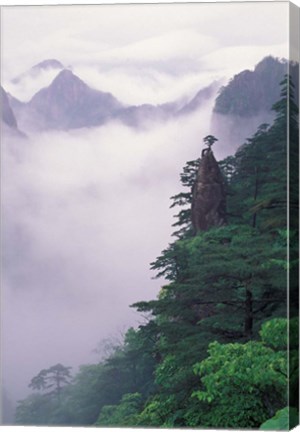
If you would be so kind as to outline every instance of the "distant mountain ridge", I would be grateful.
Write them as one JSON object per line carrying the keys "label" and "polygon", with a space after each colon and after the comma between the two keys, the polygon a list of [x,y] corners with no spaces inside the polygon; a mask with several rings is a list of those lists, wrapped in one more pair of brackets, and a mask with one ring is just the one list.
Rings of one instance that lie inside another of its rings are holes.
{"label": "distant mountain ridge", "polygon": [[[256,115],[261,111],[271,110],[272,106],[280,97],[280,88],[279,83],[283,78],[284,74],[288,73],[288,62],[279,60],[272,57],[268,56],[256,65],[253,71],[247,70],[241,72],[233,77],[227,85],[221,89],[215,103],[214,112],[227,115],[228,114],[238,115],[243,117]],[[295,81],[296,77],[292,67],[289,68]]]}
{"label": "distant mountain ridge", "polygon": [[[34,95],[29,102],[21,102],[9,94],[10,103],[20,124],[24,130],[47,130],[52,129],[65,130],[86,127],[93,127],[102,125],[112,120],[117,120],[133,128],[143,127],[150,123],[166,121],[171,118],[186,115],[200,108],[209,98],[213,97],[220,85],[215,81],[209,86],[200,90],[192,100],[183,106],[177,101],[157,105],[145,104],[134,106],[126,106],[119,101],[110,93],[94,89],[90,87],[70,70],[63,68],[55,77],[49,86],[43,88]],[[47,60],[38,64],[34,68],[46,68],[55,66],[60,67],[61,63],[54,60]]]}
{"label": "distant mountain ridge", "polygon": [[10,81],[14,84],[19,84],[22,80],[27,78],[28,77],[35,79],[39,74],[45,71],[57,71],[64,69],[64,65],[59,61],[55,59],[47,59],[43,61],[42,61],[37,64],[36,64],[27,71],[19,75]]}
{"label": "distant mountain ridge", "polygon": [[214,135],[221,138],[227,145],[235,149],[244,142],[246,138],[251,137],[261,123],[269,123],[273,121],[274,115],[272,111],[272,106],[280,99],[280,83],[283,79],[285,74],[289,73],[298,92],[299,85],[298,66],[291,63],[284,59],[280,60],[271,56],[268,56],[258,63],[253,70],[245,70],[234,76],[227,85],[221,88],[217,97],[214,105],[211,123],[211,130]]}
{"label": "distant mountain ridge", "polygon": [[92,89],[88,86],[68,69],[63,69],[52,82],[49,87],[44,88],[34,95],[27,105],[29,109],[43,121],[42,127],[48,129],[67,129],[96,126],[104,123],[107,118],[115,114],[119,110],[124,106],[115,98],[111,94]]}
{"label": "distant mountain ridge", "polygon": [[[247,137],[251,136],[260,124],[272,121],[273,114],[271,110],[272,105],[280,98],[280,82],[288,68],[288,62],[284,60],[279,60],[269,56],[257,64],[253,71],[247,70],[241,72],[233,77],[228,84],[220,88],[220,81],[214,81],[208,86],[199,90],[188,102],[173,101],[158,105],[146,104],[131,106],[124,105],[115,97],[111,93],[93,89],[69,69],[63,67],[62,63],[53,59],[43,61],[34,66],[31,70],[55,70],[57,73],[51,83],[37,92],[29,102],[22,102],[6,93],[6,117],[11,124],[18,123],[20,129],[26,132],[48,130],[66,130],[79,128],[100,126],[114,120],[119,121],[133,128],[141,128],[150,126],[158,122],[164,122],[197,112],[207,101],[215,99],[210,128],[210,133],[216,136],[233,149],[244,142]],[[296,74],[297,68],[290,65],[289,70],[295,78],[295,85],[299,86]]]}

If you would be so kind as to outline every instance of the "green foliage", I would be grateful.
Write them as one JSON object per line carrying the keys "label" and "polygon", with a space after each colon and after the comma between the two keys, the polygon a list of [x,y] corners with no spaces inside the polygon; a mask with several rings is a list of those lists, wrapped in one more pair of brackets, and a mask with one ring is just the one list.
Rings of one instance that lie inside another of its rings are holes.
{"label": "green foliage", "polygon": [[46,369],[41,370],[37,376],[33,377],[29,385],[32,389],[37,390],[44,390],[54,388],[54,392],[59,393],[61,392],[62,387],[70,382],[71,375],[70,373],[71,367],[66,367],[60,364],[58,364]]}
{"label": "green foliage", "polygon": [[[191,218],[192,190],[200,163],[200,159],[195,159],[197,160],[187,162],[183,169],[183,172],[180,174],[180,178],[182,186],[190,190],[187,192],[181,192],[176,195],[171,197],[172,203],[171,208],[178,207],[183,207],[180,211],[175,217],[177,220],[172,226],[180,228],[172,234],[179,239],[183,238],[187,238],[192,236],[194,232],[192,225]],[[153,269],[156,269],[154,262],[152,265]],[[173,243],[170,248],[174,247]]]}
{"label": "green foliage", "polygon": [[33,390],[42,391],[42,394],[34,394],[29,396],[23,400],[18,402],[15,419],[17,424],[32,425],[50,425],[54,423],[67,424],[71,421],[67,411],[62,409],[67,391],[70,384],[71,376],[70,372],[71,368],[58,364],[46,369],[41,370],[37,376],[33,377],[29,385]]}
{"label": "green foliage", "polygon": [[271,347],[272,349],[281,350],[287,350],[287,341],[288,333],[287,324],[287,320],[283,318],[278,318],[264,323],[259,333],[264,344]]}
{"label": "green foliage", "polygon": [[[276,340],[274,349],[264,345],[274,345],[274,336],[269,330],[283,327],[283,320],[273,320],[263,325],[264,342],[251,341],[244,344],[234,343],[230,344],[210,343],[208,351],[209,357],[194,366],[194,372],[201,377],[201,389],[194,392],[192,396],[197,397],[199,401],[210,405],[209,415],[206,415],[203,426],[218,427],[255,428],[276,412],[280,408],[286,405],[287,399],[287,385],[288,381],[287,368],[287,353],[284,346],[286,342],[286,334],[281,336]],[[288,327],[285,321],[285,330]]]}
{"label": "green foliage", "polygon": [[[184,229],[177,233],[179,240],[167,247],[152,265],[152,269],[157,271],[157,277],[163,277],[170,282],[163,287],[157,300],[135,303],[135,307],[142,312],[151,312],[158,329],[160,339],[157,345],[161,354],[161,361],[155,371],[155,381],[158,387],[157,393],[163,412],[158,408],[155,397],[145,408],[144,413],[151,412],[152,426],[159,417],[162,425],[180,426],[215,425],[217,420],[212,421],[207,412],[215,401],[202,400],[200,408],[190,401],[190,394],[198,389],[191,373],[193,363],[204,358],[208,343],[214,340],[221,342],[241,342],[258,339],[260,327],[268,318],[286,316],[286,279],[290,266],[297,266],[297,260],[287,264],[287,242],[293,234],[286,231],[287,202],[286,197],[286,173],[287,147],[285,131],[286,97],[283,90],[281,104],[274,106],[276,117],[273,125],[261,125],[256,134],[250,139],[233,155],[218,163],[227,180],[228,206],[228,226],[211,229],[194,237],[190,222],[190,207],[192,200],[192,187],[201,161],[189,162],[185,168],[182,183],[190,188],[189,192],[175,196],[173,206],[180,206],[184,208],[178,216],[178,225]],[[232,405],[224,407],[219,399],[216,414],[220,418],[219,427],[230,408],[228,426],[239,424],[243,427],[259,423],[257,419],[267,418],[265,407],[258,402],[256,409],[257,418],[238,413],[240,394]],[[268,340],[270,345],[259,344],[258,349],[265,354],[265,361],[271,355],[272,349],[286,343],[286,322],[272,321],[270,329],[265,325],[262,330],[262,337]],[[253,393],[247,403],[252,409],[256,399]],[[276,408],[276,400],[270,400],[269,404]],[[276,332],[272,339],[268,333]]]}
{"label": "green foliage", "polygon": [[29,395],[25,400],[19,401],[16,409],[15,420],[16,425],[43,425],[47,424],[47,420],[49,409],[53,401],[43,395],[37,394]]}
{"label": "green foliage", "polygon": [[[169,254],[164,274],[175,281],[163,288],[159,299],[155,301],[138,303],[134,305],[141,311],[151,310],[155,316],[159,316],[161,329],[168,339],[167,332],[179,327],[177,335],[182,338],[193,333],[199,333],[198,324],[203,332],[207,330],[224,338],[238,338],[249,337],[253,332],[257,331],[261,321],[272,314],[277,309],[281,309],[286,302],[286,294],[284,288],[286,275],[284,270],[277,264],[276,260],[284,259],[285,249],[276,247],[276,234],[262,234],[257,230],[247,226],[232,225],[224,227],[212,229],[191,239],[177,242],[173,254]],[[176,273],[170,272],[172,268],[176,268]]]}
{"label": "green foliage", "polygon": [[217,140],[218,142],[218,139],[212,135],[207,135],[209,136],[204,137],[203,142],[210,148]]}
{"label": "green foliage", "polygon": [[277,412],[274,417],[266,421],[260,426],[260,430],[289,430],[295,427],[299,424],[299,412],[295,408],[285,407]]}
{"label": "green foliage", "polygon": [[[123,345],[118,347],[104,362],[97,365],[89,365],[81,367],[73,382],[67,404],[69,407],[74,409],[73,418],[73,424],[80,425],[90,425],[96,422],[104,406],[118,406],[124,394],[129,394],[142,393],[144,398],[150,393],[154,385],[152,378],[155,362],[155,329],[145,326],[142,330],[138,331],[133,329],[129,329],[125,336]],[[105,408],[104,413],[111,409]]]}
{"label": "green foliage", "polygon": [[116,405],[104,406],[101,411],[95,426],[120,426],[120,425],[129,427],[136,425],[137,421],[137,414],[139,413],[142,403],[142,397],[138,392],[133,394],[125,394],[122,398],[120,404]]}

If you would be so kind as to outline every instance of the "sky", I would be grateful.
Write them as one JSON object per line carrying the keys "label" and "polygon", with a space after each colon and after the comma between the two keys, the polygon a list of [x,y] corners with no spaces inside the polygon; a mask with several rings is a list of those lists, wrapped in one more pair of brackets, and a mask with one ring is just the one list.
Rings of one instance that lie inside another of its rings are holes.
{"label": "sky", "polygon": [[[33,133],[25,143],[11,137],[2,136],[2,246],[3,250],[2,301],[2,372],[4,384],[10,397],[15,400],[27,394],[29,380],[41,370],[59,362],[75,368],[80,364],[99,360],[93,351],[102,339],[120,337],[130,325],[137,325],[143,320],[129,305],[137,301],[155,298],[163,281],[154,280],[148,266],[171,241],[173,217],[169,197],[180,191],[179,174],[186,161],[198,158],[202,139],[208,133],[213,100],[209,100],[201,110],[180,120],[161,124],[153,124],[142,130],[135,130],[118,123],[111,123],[102,127],[74,131]],[[245,68],[252,68],[265,56],[287,57],[288,6],[285,2],[271,3],[256,3],[81,6],[4,7],[1,11],[1,73],[3,87],[21,100],[26,101],[54,78],[53,72],[33,77],[25,73],[35,64],[50,57],[59,60],[92,87],[110,92],[124,104],[161,103],[179,99],[188,100],[200,89],[218,79],[228,79]],[[216,146],[216,157],[226,156],[226,150]],[[10,79],[24,74],[19,84],[13,84]]]}
{"label": "sky", "polygon": [[124,102],[133,103],[160,103],[176,97],[186,91],[193,92],[199,84],[199,77],[203,81],[225,74],[229,77],[243,68],[252,68],[267,52],[279,57],[287,57],[287,38],[288,8],[286,3],[260,3],[193,4],[135,5],[64,6],[3,7],[2,12],[2,61],[1,68],[4,85],[10,79],[24,72],[44,58],[55,58],[64,64],[80,71],[82,76],[93,86],[107,89]]}

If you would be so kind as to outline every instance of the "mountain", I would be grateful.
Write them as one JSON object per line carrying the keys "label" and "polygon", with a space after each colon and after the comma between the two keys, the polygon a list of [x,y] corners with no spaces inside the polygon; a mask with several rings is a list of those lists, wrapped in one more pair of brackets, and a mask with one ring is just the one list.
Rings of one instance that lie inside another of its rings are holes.
{"label": "mountain", "polygon": [[1,85],[0,96],[1,105],[0,109],[1,115],[0,123],[2,132],[6,133],[11,136],[16,137],[22,138],[26,138],[26,134],[23,133],[19,128],[15,113],[11,103],[11,98],[10,96]]}
{"label": "mountain", "polygon": [[143,128],[153,123],[166,121],[170,119],[177,111],[178,107],[176,102],[163,104],[160,105],[144,104],[136,106],[130,106],[125,108],[118,113],[117,118],[119,120],[123,123],[131,127],[136,128]]}
{"label": "mountain", "polygon": [[10,105],[8,96],[2,86],[1,87],[1,94],[0,92],[1,98],[1,120],[8,126],[13,129],[17,129],[17,122],[14,114],[12,109]]}
{"label": "mountain", "polygon": [[[157,105],[147,104],[136,106],[126,106],[120,103],[112,94],[93,89],[68,69],[63,69],[57,74],[49,85],[41,89],[33,96],[29,102],[22,102],[10,95],[10,104],[14,111],[22,130],[30,131],[54,129],[65,130],[78,128],[99,126],[112,120],[117,120],[131,127],[142,128],[157,122],[161,122],[197,111],[201,106],[214,96],[219,86],[216,82],[201,90],[187,103],[176,101]],[[61,63],[55,60],[46,60],[34,66],[31,70],[45,70],[62,67]]]}
{"label": "mountain", "polygon": [[296,66],[287,62],[286,60],[281,60],[268,56],[258,63],[253,70],[245,70],[233,77],[226,86],[222,87],[216,99],[213,111],[211,126],[212,133],[216,136],[222,138],[222,142],[233,149],[244,142],[246,138],[252,135],[260,124],[272,122],[274,116],[272,110],[272,106],[280,97],[280,84],[285,74],[289,71],[296,86],[300,86]]}
{"label": "mountain", "polygon": [[32,70],[37,70],[54,69],[63,69],[64,67],[62,63],[55,59],[47,59],[37,64],[32,67]]}
{"label": "mountain", "polygon": [[14,84],[18,84],[23,80],[27,78],[36,78],[42,73],[46,71],[49,72],[57,72],[60,70],[64,69],[64,67],[62,63],[55,59],[47,59],[35,65],[25,72],[12,79],[11,82]]}
{"label": "mountain", "polygon": [[92,89],[88,86],[79,78],[73,74],[70,70],[63,69],[56,77],[48,87],[44,88],[37,92],[25,107],[26,118],[31,117],[34,121],[35,125],[40,129],[67,129],[96,126],[102,124],[109,118],[122,108],[122,104],[115,98],[111,94]]}
{"label": "mountain", "polygon": [[131,106],[126,108],[118,113],[118,119],[119,119],[126,124],[132,127],[142,127],[152,122],[162,122],[182,116],[190,114],[197,111],[215,95],[220,84],[214,81],[211,85],[204,88],[197,92],[197,94],[188,102],[182,105],[179,101],[170,102],[156,105],[148,104],[144,104],[137,106]]}
{"label": "mountain", "polygon": [[269,111],[274,103],[279,99],[280,93],[280,89],[279,84],[287,70],[287,63],[279,61],[272,57],[266,57],[258,64],[253,71],[246,70],[234,76],[230,81],[228,85],[222,88],[220,93],[216,99],[214,111],[216,113],[227,115],[238,115],[242,117],[247,117],[255,115],[262,111]]}
{"label": "mountain", "polygon": [[[210,86],[200,89],[189,102],[175,101],[157,105],[145,104],[134,106],[125,106],[110,93],[97,90],[90,87],[69,69],[64,69],[62,63],[54,59],[48,59],[37,64],[30,69],[29,74],[45,74],[47,84],[34,95],[29,102],[21,102],[9,94],[9,102],[17,120],[19,127],[23,130],[43,130],[52,129],[65,130],[77,128],[100,126],[112,120],[117,120],[133,128],[143,128],[158,122],[163,122],[196,112],[205,104],[214,98],[220,86],[220,82],[213,82]],[[299,83],[296,66],[284,60],[279,60],[269,56],[260,61],[253,70],[245,70],[234,76],[226,86],[221,87],[215,101],[211,122],[210,133],[220,138],[225,146],[234,150],[248,137],[252,135],[261,123],[269,123],[273,121],[272,105],[280,98],[280,82],[288,69],[298,89]],[[40,85],[42,80],[35,80]]]}
{"label": "mountain", "polygon": [[208,101],[214,96],[220,85],[220,83],[216,81],[215,80],[212,84],[204,88],[197,92],[197,93],[192,99],[192,100],[182,107],[177,113],[177,115],[185,115],[195,111],[203,106],[204,103]]}

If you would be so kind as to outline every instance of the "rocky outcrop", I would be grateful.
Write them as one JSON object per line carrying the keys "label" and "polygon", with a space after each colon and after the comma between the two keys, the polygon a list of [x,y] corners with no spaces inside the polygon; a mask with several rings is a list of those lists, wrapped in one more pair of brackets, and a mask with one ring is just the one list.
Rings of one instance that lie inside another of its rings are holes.
{"label": "rocky outcrop", "polygon": [[226,195],[223,177],[217,162],[210,147],[203,150],[199,168],[193,189],[192,208],[192,222],[195,232],[205,231],[213,227],[221,226],[226,224]]}
{"label": "rocky outcrop", "polygon": [[1,86],[1,91],[0,95],[1,101],[1,113],[2,121],[11,128],[16,129],[17,129],[17,122],[9,102],[8,96],[4,89]]}

